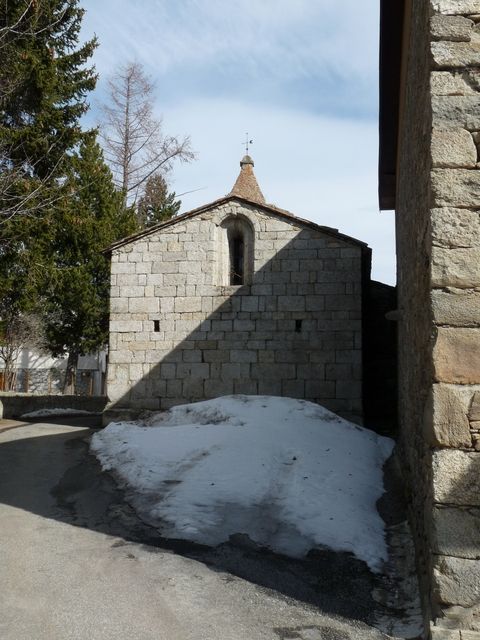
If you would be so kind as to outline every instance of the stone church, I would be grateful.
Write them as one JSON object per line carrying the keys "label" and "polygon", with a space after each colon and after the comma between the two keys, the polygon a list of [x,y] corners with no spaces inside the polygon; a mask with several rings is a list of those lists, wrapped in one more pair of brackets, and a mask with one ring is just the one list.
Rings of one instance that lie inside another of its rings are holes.
{"label": "stone church", "polygon": [[240,164],[241,170],[229,195],[119,241],[109,248],[111,259],[111,285],[108,390],[110,405],[106,420],[119,415],[134,415],[143,409],[158,410],[182,403],[231,394],[281,395],[313,401],[356,421],[362,421],[362,309],[364,288],[369,284],[371,252],[365,243],[296,216],[266,202],[255,178],[251,156],[245,155]]}

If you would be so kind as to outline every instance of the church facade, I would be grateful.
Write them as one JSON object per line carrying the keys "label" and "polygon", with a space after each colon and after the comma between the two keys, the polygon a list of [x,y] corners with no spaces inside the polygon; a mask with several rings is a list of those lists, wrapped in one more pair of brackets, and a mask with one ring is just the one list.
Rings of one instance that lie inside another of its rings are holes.
{"label": "church facade", "polygon": [[108,419],[115,415],[134,415],[143,409],[158,410],[178,404],[231,394],[278,395],[311,400],[359,422],[362,418],[362,295],[369,279],[371,254],[367,245],[327,227],[322,227],[266,203],[255,178],[251,157],[244,156],[235,186],[227,196],[118,242],[109,249],[111,265],[110,337],[107,388],[110,404]]}

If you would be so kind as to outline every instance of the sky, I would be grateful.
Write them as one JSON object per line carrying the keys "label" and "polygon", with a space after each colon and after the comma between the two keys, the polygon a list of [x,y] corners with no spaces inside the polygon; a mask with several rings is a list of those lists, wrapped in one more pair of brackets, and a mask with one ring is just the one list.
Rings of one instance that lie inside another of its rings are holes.
{"label": "sky", "polygon": [[100,43],[92,59],[100,76],[97,88],[90,100],[89,122],[97,123],[100,104],[106,100],[106,82],[119,65],[132,61],[141,63],[155,85],[155,113],[162,118],[166,135],[190,136],[196,160],[191,163],[175,165],[169,177],[170,188],[178,194],[193,191],[181,197],[184,212],[228,194],[238,174],[246,131],[253,142],[249,151],[255,162],[255,174],[267,201],[306,219],[334,228],[368,243],[373,251],[373,278],[393,285],[395,278],[394,212],[378,212],[377,190],[378,122],[378,1],[334,0],[127,0],[81,0],[85,12],[82,33],[84,40],[96,34]]}

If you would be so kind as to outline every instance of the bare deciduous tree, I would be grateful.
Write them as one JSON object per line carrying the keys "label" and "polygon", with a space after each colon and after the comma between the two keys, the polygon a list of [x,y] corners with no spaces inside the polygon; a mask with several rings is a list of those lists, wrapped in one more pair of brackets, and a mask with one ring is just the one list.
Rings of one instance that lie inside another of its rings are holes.
{"label": "bare deciduous tree", "polygon": [[42,350],[45,346],[45,338],[42,320],[35,314],[18,314],[11,312],[4,316],[0,322],[0,360],[3,361],[3,384],[4,390],[14,390],[16,385],[16,361],[24,347],[36,350]]}
{"label": "bare deciduous tree", "polygon": [[149,177],[159,172],[164,174],[170,170],[174,161],[189,162],[194,158],[189,137],[180,138],[163,134],[162,121],[153,116],[153,87],[140,64],[132,62],[119,68],[109,82],[109,104],[103,105],[104,118],[100,129],[107,160],[112,170],[117,186],[122,189],[128,202],[135,203],[138,197],[142,194],[145,184]]}

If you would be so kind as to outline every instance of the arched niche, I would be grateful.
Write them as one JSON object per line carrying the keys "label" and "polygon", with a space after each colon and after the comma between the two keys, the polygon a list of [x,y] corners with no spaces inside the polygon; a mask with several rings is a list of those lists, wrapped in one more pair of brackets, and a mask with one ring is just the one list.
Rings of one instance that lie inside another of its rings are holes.
{"label": "arched niche", "polygon": [[225,286],[239,286],[251,284],[253,276],[254,256],[254,230],[250,221],[242,215],[231,215],[224,219],[219,228],[218,267],[218,284]]}

